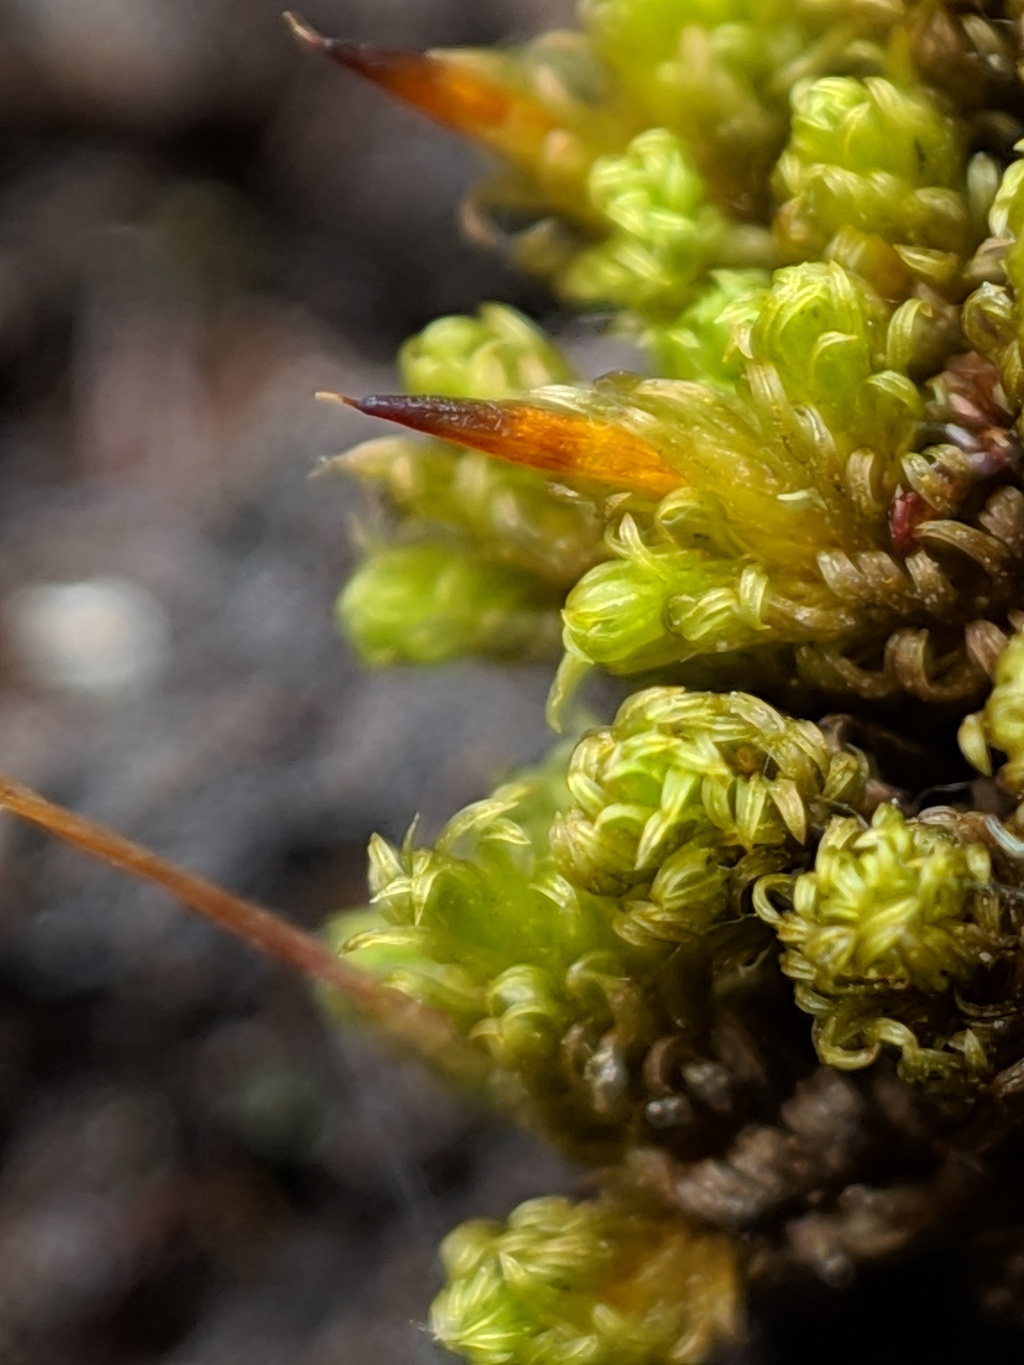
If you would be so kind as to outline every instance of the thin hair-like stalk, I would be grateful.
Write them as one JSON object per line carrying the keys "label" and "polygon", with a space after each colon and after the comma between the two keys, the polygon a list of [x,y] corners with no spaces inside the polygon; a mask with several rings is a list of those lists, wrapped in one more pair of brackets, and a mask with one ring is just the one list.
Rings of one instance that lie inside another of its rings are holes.
{"label": "thin hair-like stalk", "polygon": [[457,1037],[445,1016],[391,989],[339,959],[324,942],[276,914],[166,860],[108,828],[52,802],[16,780],[0,775],[0,807],[100,860],[151,883],[260,952],[339,993],[358,1016],[382,1029],[387,1036],[449,1075],[479,1083],[485,1070],[482,1059]]}

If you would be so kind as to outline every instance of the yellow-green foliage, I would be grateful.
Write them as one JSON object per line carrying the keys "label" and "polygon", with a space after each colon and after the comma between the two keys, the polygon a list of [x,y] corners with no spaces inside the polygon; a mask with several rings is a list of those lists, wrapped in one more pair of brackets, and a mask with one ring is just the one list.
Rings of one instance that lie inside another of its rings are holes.
{"label": "yellow-green foliage", "polygon": [[738,693],[725,696],[663,688],[638,694],[624,705],[612,728],[584,735],[569,759],[558,750],[545,768],[525,774],[454,817],[432,848],[395,847],[375,838],[370,851],[371,913],[337,920],[335,938],[354,961],[403,992],[452,1016],[462,1032],[491,1054],[497,1090],[512,1095],[571,1146],[620,1147],[630,1130],[645,1123],[644,1059],[686,1014],[706,1028],[714,970],[762,948],[767,938],[748,914],[749,888],[756,879],[799,858],[822,811],[863,798],[868,770],[862,755],[829,739],[811,722],[789,720],[755,697]]}
{"label": "yellow-green foliage", "polygon": [[[736,1281],[780,1258],[823,1267],[906,1245],[926,1223],[858,1166],[860,1117],[875,1135],[911,1112],[929,1162],[938,1159],[928,1124],[966,1122],[1019,1088],[1024,1055],[1020,952],[1024,863],[1024,549],[1021,430],[1024,399],[1024,163],[1006,145],[1020,115],[1018,15],[915,0],[889,5],[810,0],[580,0],[578,28],[499,53],[439,54],[429,112],[473,134],[470,106],[490,111],[478,139],[506,162],[469,203],[477,230],[636,350],[630,370],[583,379],[536,325],[502,305],[433,324],[401,351],[403,384],[424,400],[386,413],[430,436],[376,440],[347,457],[351,471],[382,491],[392,524],[365,533],[369,553],[340,598],[339,617],[369,662],[433,662],[470,652],[516,658],[563,650],[550,705],[556,719],[588,671],[637,680],[617,715],[453,819],[432,848],[371,846],[371,908],[334,926],[338,949],[398,991],[442,1011],[488,1067],[496,1098],[604,1172],[594,1201],[532,1200],[500,1225],[469,1223],[444,1244],[449,1281],[432,1314],[437,1337],[476,1365],[699,1365],[739,1330]],[[696,1189],[701,1217],[722,1229],[756,1225],[742,1246],[680,1220]],[[809,1104],[825,1066],[869,1075],[824,1086],[846,1115]],[[827,708],[852,711],[879,763],[845,740],[843,721],[815,722]],[[952,743],[954,728],[987,785],[959,788]],[[948,759],[950,808],[916,796]],[[886,1058],[913,1095],[896,1100]],[[778,1225],[738,1212],[784,1208]],[[826,1175],[806,1176],[812,1147]]]}
{"label": "yellow-green foliage", "polygon": [[1000,750],[1007,760],[999,770],[999,777],[1011,794],[1019,800],[1024,796],[1024,635],[1014,634],[996,662],[993,675],[994,685],[983,711],[967,717],[961,726],[960,739],[965,753],[978,769],[989,776],[993,771],[988,749]]}
{"label": "yellow-green foliage", "polygon": [[450,1282],[433,1306],[430,1323],[439,1341],[479,1365],[699,1365],[721,1340],[734,1336],[738,1327],[735,1256],[725,1239],[694,1231],[678,1216],[672,1218],[611,1200],[577,1204],[550,1196],[522,1204],[503,1227],[486,1221],[468,1222],[447,1238],[440,1253]]}
{"label": "yellow-green foliage", "polygon": [[[590,507],[553,501],[540,474],[503,465],[441,441],[425,442],[401,437],[370,441],[344,457],[345,466],[383,491],[398,517],[397,540],[375,540],[339,599],[337,615],[363,657],[372,664],[435,663],[472,652],[509,658],[550,652],[557,645],[558,613],[567,587],[602,554],[599,523]],[[441,318],[405,344],[400,359],[406,388],[457,398],[500,398],[571,378],[568,364],[537,327],[511,308],[489,303],[477,316]]]}
{"label": "yellow-green foliage", "polygon": [[885,1044],[899,1052],[901,1073],[910,1078],[927,1077],[931,1071],[979,1073],[990,1065],[981,1041],[965,1024],[954,997],[956,989],[983,978],[1003,947],[999,897],[990,887],[991,863],[987,850],[979,843],[961,844],[942,828],[906,819],[895,806],[880,805],[869,827],[855,817],[832,820],[818,847],[814,870],[797,876],[786,890],[792,908],[781,914],[773,907],[772,894],[783,889],[783,881],[767,878],[756,895],[760,914],[773,926],[786,949],[781,958],[782,970],[797,983],[796,1002],[814,1018],[814,1041],[822,1061],[845,1070],[870,1066]]}
{"label": "yellow-green foliage", "polygon": [[870,233],[892,246],[906,270],[939,284],[958,273],[969,239],[968,207],[965,192],[966,161],[957,124],[936,98],[921,90],[905,90],[877,76],[860,81],[848,77],[829,77],[798,87],[793,93],[790,141],[776,165],[774,187],[780,206],[775,226],[787,251],[803,257],[825,254],[840,233],[844,239]]}

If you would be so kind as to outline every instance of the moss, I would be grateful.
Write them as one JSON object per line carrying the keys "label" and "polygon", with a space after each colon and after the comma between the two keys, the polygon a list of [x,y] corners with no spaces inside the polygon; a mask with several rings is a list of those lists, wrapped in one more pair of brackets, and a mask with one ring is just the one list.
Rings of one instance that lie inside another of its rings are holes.
{"label": "moss", "polygon": [[[437,1336],[474,1363],[702,1361],[741,1330],[736,1283],[808,1263],[821,1274],[911,1243],[943,1204],[878,1157],[878,1141],[934,1163],[936,1135],[1013,1129],[999,1104],[1024,1066],[1020,939],[1024,878],[1020,708],[1024,498],[1021,488],[1021,165],[1004,137],[1020,101],[1014,39],[999,13],[939,5],[775,4],[775,0],[583,0],[578,27],[505,52],[380,59],[371,77],[484,145],[504,163],[473,200],[474,219],[572,308],[596,310],[637,347],[636,371],[583,380],[535,325],[499,305],[433,324],[402,351],[403,381],[418,397],[369,399],[364,405],[429,436],[378,441],[349,457],[352,472],[385,491],[394,523],[345,590],[339,615],[370,662],[433,661],[468,651],[523,657],[562,639],[554,713],[589,670],[632,679],[619,713],[456,817],[431,848],[372,846],[372,908],[333,930],[342,952],[400,992],[442,1012],[487,1065],[496,1097],[601,1171],[594,1201],[533,1200],[502,1225],[470,1223],[444,1245],[450,1282],[433,1309]],[[991,784],[941,808],[918,794],[926,765],[956,769],[955,726],[965,753]],[[826,704],[857,710],[869,752],[849,742],[842,721],[816,719]],[[883,1182],[870,1216],[861,1196],[866,1178]],[[715,1232],[693,1232],[693,1209]]]}

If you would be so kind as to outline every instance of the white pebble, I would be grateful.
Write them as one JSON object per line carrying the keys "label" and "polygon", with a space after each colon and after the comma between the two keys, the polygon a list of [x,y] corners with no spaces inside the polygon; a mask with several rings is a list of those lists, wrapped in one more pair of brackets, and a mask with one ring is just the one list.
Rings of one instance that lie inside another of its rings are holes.
{"label": "white pebble", "polygon": [[110,697],[145,691],[160,677],[170,659],[170,627],[166,612],[153,594],[131,580],[111,577],[63,584],[33,584],[14,591],[4,604],[3,615],[14,654],[31,680],[48,689]]}

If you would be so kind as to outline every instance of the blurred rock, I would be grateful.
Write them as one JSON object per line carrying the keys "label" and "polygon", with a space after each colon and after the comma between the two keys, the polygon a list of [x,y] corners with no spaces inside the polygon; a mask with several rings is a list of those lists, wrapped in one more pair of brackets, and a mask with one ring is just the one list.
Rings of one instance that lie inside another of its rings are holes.
{"label": "blurred rock", "polygon": [[170,656],[170,632],[167,616],[155,596],[127,579],[103,578],[69,584],[39,584],[20,587],[3,605],[3,613],[11,638],[12,649],[31,679],[43,687],[112,698],[149,689],[160,680]]}

